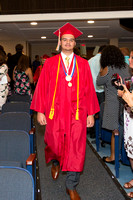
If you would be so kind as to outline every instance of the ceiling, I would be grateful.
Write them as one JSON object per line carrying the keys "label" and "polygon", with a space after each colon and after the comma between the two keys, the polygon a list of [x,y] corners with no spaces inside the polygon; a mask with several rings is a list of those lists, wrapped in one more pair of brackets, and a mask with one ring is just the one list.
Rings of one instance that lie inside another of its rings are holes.
{"label": "ceiling", "polygon": [[[31,27],[30,22],[0,22],[0,40],[6,41],[13,40],[20,40],[20,41],[24,40],[30,43],[30,44],[37,43],[48,42],[52,43],[53,42],[57,42],[57,37],[52,33],[55,31],[60,27],[64,25],[64,24],[69,21],[38,21],[38,23],[36,26],[32,26]],[[121,27],[118,19],[99,19],[101,20],[96,19],[94,24],[89,24],[88,25],[87,20],[74,20],[76,21],[70,20],[69,22],[81,31],[83,32],[83,35],[78,38],[78,41],[86,42],[95,41],[101,41],[101,42],[105,41],[109,41],[109,39],[114,38],[118,38],[120,42],[121,41],[126,42],[126,41],[131,42],[133,42],[133,32],[128,31]],[[91,35],[95,36],[93,38],[89,38],[86,36]],[[44,40],[41,39],[41,36],[46,36],[46,39]]]}

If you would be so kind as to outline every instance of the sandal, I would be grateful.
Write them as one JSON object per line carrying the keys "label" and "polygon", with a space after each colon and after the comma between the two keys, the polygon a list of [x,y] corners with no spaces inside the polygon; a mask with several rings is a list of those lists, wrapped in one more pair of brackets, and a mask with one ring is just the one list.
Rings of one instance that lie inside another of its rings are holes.
{"label": "sandal", "polygon": [[133,192],[131,192],[127,194],[129,196],[127,197],[133,198]]}
{"label": "sandal", "polygon": [[125,189],[129,189],[133,188],[133,186],[130,182],[132,181],[125,183],[124,186]]}

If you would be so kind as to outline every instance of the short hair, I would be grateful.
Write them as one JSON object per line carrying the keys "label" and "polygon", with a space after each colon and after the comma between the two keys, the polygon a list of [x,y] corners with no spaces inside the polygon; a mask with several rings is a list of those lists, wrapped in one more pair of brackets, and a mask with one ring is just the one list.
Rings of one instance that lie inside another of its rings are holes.
{"label": "short hair", "polygon": [[107,45],[102,45],[101,47],[100,45],[100,49],[99,47],[98,53],[101,52],[102,52],[102,51],[106,46]]}
{"label": "short hair", "polygon": [[40,55],[35,55],[35,59],[37,59],[39,56]]}
{"label": "short hair", "polygon": [[16,52],[22,52],[23,48],[23,45],[22,44],[18,44],[15,46]]}

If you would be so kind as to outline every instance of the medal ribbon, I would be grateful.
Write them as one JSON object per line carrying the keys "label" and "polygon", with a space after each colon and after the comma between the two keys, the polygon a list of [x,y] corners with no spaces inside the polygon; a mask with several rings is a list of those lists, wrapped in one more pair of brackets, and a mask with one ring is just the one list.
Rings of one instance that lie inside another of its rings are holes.
{"label": "medal ribbon", "polygon": [[[56,83],[54,92],[54,96],[53,97],[51,109],[49,114],[49,118],[52,120],[54,115],[54,104],[56,92],[58,80],[59,74],[60,64],[60,60],[61,60],[59,55],[58,69],[57,70]],[[76,116],[76,120],[79,120],[79,70],[76,58],[75,56],[76,63],[77,73],[77,103]],[[73,69],[71,74],[72,74],[73,77],[74,70]],[[73,67],[74,69],[76,68],[74,67]]]}
{"label": "medal ribbon", "polygon": [[[71,74],[70,75],[72,79],[74,72],[76,64],[76,56],[74,56],[74,62]],[[61,62],[64,72],[66,76],[68,75],[65,70],[64,65],[61,59]]]}

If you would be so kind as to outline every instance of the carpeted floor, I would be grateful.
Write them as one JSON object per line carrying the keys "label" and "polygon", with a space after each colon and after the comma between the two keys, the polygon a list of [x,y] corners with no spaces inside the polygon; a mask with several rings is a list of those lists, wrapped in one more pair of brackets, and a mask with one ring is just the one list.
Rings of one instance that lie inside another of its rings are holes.
{"label": "carpeted floor", "polygon": [[[87,143],[86,154],[86,158],[84,170],[80,178],[80,183],[77,188],[82,200],[123,200],[127,199],[126,194],[122,188],[118,189],[119,185],[117,187],[117,180],[113,181],[113,180],[103,165],[99,160],[101,159],[96,156],[96,152],[94,153],[90,144]],[[65,181],[66,176],[65,173],[61,172],[59,177],[58,180],[54,181],[52,180],[51,175],[51,164],[47,165],[45,164],[44,149],[44,133],[45,127],[42,127],[37,124],[36,125],[36,129],[37,151],[39,168],[40,182],[41,196],[41,200],[68,200],[70,199],[68,195],[66,194]]]}

